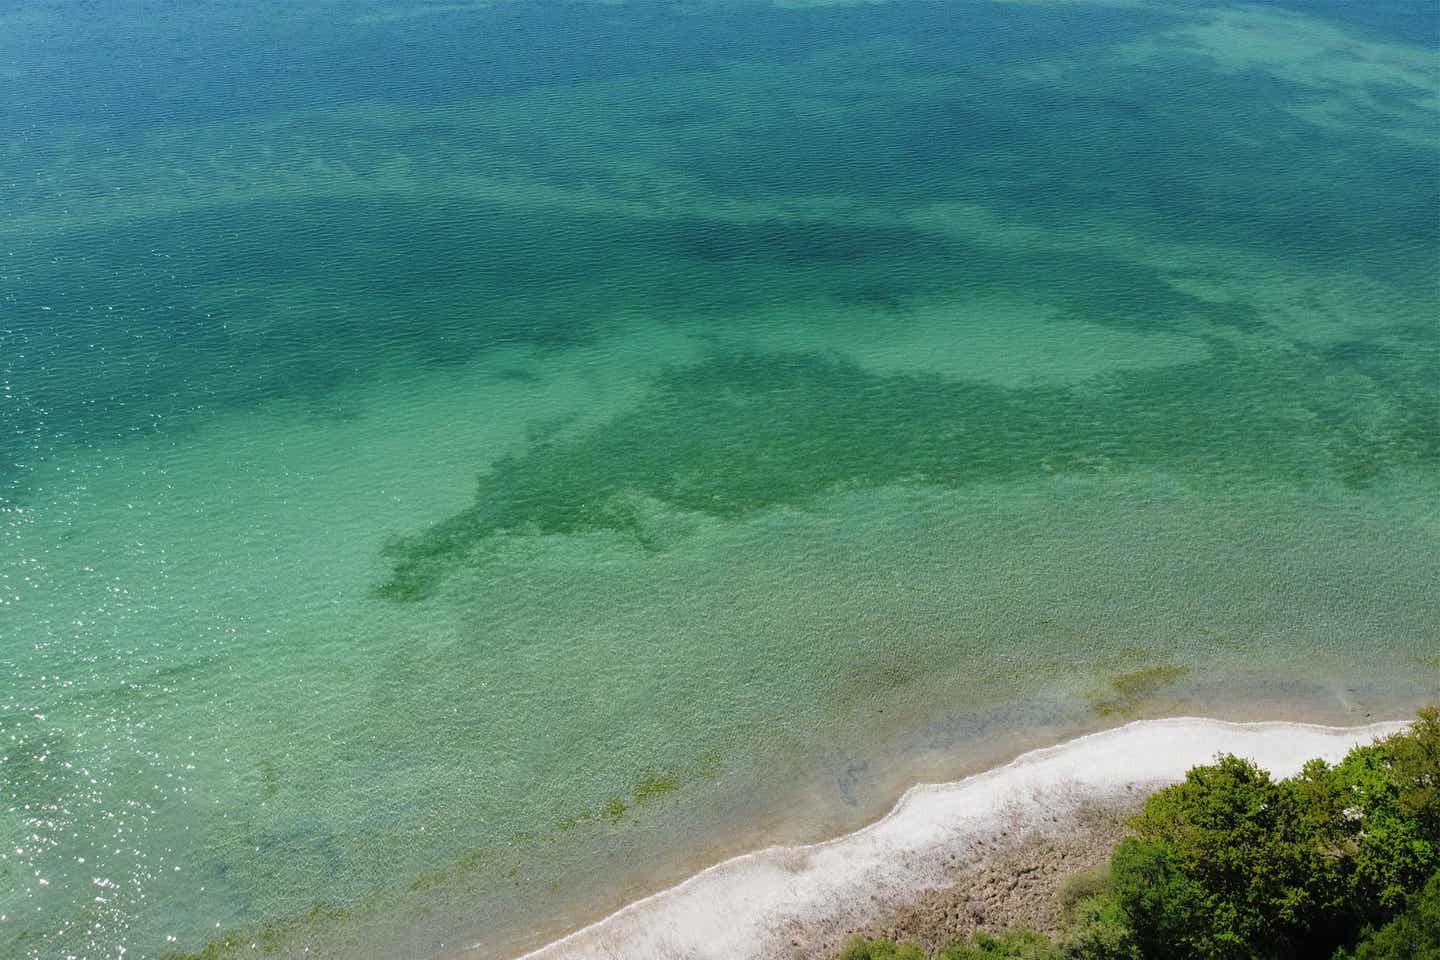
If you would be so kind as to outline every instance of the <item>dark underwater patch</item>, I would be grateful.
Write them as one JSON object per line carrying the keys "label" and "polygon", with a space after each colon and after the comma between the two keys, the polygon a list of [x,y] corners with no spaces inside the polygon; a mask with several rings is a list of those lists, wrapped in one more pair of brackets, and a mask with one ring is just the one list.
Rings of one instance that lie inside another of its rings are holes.
{"label": "dark underwater patch", "polygon": [[432,369],[467,363],[498,347],[525,346],[543,355],[589,342],[622,315],[675,316],[702,336],[746,315],[793,306],[849,304],[898,312],[922,296],[975,297],[1024,290],[1078,319],[1140,330],[1191,330],[1199,323],[1258,322],[1176,290],[1156,269],[1099,253],[968,243],[902,225],[783,219],[763,223],[550,213],[536,217],[486,204],[379,200],[256,201],[143,220],[87,235],[62,234],[27,253],[26,283],[15,288],[16,346],[0,368],[21,390],[0,411],[6,457],[0,476],[18,496],[24,483],[25,438],[48,431],[79,443],[101,443],[157,431],[174,435],[225,411],[284,399],[324,419],[362,417],[363,409],[335,406],[328,397],[383,368],[405,363]]}
{"label": "dark underwater patch", "polygon": [[932,259],[945,257],[952,247],[942,238],[919,230],[894,227],[837,224],[826,221],[775,222],[758,224],[737,224],[718,221],[696,220],[661,227],[661,238],[669,238],[674,251],[684,257],[711,263],[721,263],[740,260],[772,260],[795,265],[843,264],[868,259]]}
{"label": "dark underwater patch", "polygon": [[1381,0],[1377,2],[1357,3],[1350,0],[1274,0],[1272,5],[1330,21],[1357,36],[1407,43],[1433,50],[1440,46],[1440,20],[1433,5],[1426,0]]}
{"label": "dark underwater patch", "polygon": [[[475,505],[419,533],[397,538],[383,548],[393,567],[377,595],[395,601],[421,600],[495,536],[618,532],[648,546],[645,514],[632,506],[639,498],[675,512],[734,519],[782,504],[803,504],[834,488],[894,484],[961,486],[1074,472],[1091,473],[1160,467],[1197,482],[1371,483],[1393,465],[1440,464],[1440,453],[1424,407],[1433,367],[1425,356],[1396,360],[1402,371],[1386,386],[1313,351],[1283,349],[1249,355],[1217,339],[1211,360],[1119,374],[1073,388],[1013,389],[936,377],[873,374],[851,364],[815,355],[726,355],[658,377],[649,402],[581,436],[541,444],[499,462],[480,481]],[[1379,404],[1359,410],[1334,383],[1341,374],[1362,379]]]}
{"label": "dark underwater patch", "polygon": [[1093,695],[1090,702],[1094,713],[1102,717],[1125,716],[1133,715],[1159,692],[1185,678],[1190,672],[1190,668],[1171,664],[1157,664],[1116,675],[1111,678],[1108,688]]}

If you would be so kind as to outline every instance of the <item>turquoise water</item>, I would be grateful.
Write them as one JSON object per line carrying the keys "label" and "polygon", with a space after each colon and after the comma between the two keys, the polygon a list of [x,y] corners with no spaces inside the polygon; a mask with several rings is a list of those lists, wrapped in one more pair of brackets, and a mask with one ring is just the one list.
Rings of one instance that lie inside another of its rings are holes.
{"label": "turquoise water", "polygon": [[511,955],[747,845],[843,831],[873,817],[915,778],[951,776],[1017,748],[1135,716],[1177,712],[1340,720],[1404,713],[1440,692],[1440,16],[1429,2],[1218,4],[977,0],[973,2],[300,2],[69,4],[0,3],[0,10],[0,620],[0,958],[230,956],[432,957],[475,943],[479,958]]}

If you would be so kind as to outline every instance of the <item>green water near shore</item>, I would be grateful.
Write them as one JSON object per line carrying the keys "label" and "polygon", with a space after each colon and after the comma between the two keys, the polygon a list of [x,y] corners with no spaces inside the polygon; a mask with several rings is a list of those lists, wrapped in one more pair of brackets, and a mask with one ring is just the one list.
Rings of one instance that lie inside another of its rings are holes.
{"label": "green water near shore", "polygon": [[1404,711],[1440,693],[1440,278],[1437,15],[1405,3],[1226,5],[1025,2],[825,4],[339,3],[99,6],[81,23],[56,4],[0,10],[0,75],[8,85],[0,184],[0,957],[213,955],[432,956],[466,943],[503,956],[729,847],[724,838],[791,839],[856,825],[891,801],[896,786],[1007,742],[1153,712],[1260,704],[1326,721]]}

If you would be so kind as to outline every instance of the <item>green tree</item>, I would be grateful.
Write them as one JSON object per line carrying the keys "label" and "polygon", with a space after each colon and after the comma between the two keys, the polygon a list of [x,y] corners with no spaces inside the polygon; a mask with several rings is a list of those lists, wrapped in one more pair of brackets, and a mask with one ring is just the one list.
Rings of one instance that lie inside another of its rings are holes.
{"label": "green tree", "polygon": [[[1143,957],[1159,956],[1169,948],[1177,958],[1239,956],[1238,950],[1213,948],[1214,927],[1221,926],[1211,914],[1211,898],[1201,883],[1187,875],[1175,851],[1166,842],[1130,838],[1121,842],[1112,859],[1116,899],[1129,921],[1135,943]],[[1242,946],[1237,936],[1226,937],[1222,931],[1221,942],[1237,947]]]}
{"label": "green tree", "polygon": [[1332,768],[1319,759],[1308,764],[1296,781],[1321,846],[1341,880],[1335,892],[1334,915],[1352,931],[1366,924],[1381,924],[1403,907],[1407,899],[1440,865],[1440,800],[1436,782],[1440,777],[1440,713],[1427,709],[1409,731],[1351,751],[1341,763]]}
{"label": "green tree", "polygon": [[1440,711],[1426,709],[1409,731],[1353,750],[1335,767],[1316,759],[1294,778],[1277,782],[1253,764],[1231,756],[1190,771],[1184,782],[1154,794],[1133,824],[1137,836],[1122,842],[1112,861],[1114,896],[1129,922],[1141,956],[1182,960],[1244,960],[1328,955],[1355,943],[1363,927],[1381,927],[1407,907],[1408,900],[1440,866]]}
{"label": "green tree", "polygon": [[1382,745],[1390,754],[1393,772],[1399,788],[1401,808],[1419,822],[1426,836],[1434,843],[1440,843],[1440,707],[1432,707],[1420,711],[1416,720],[1409,730],[1382,741]]}
{"label": "green tree", "polygon": [[1436,872],[1420,892],[1408,898],[1406,910],[1380,929],[1364,937],[1353,954],[1354,960],[1440,960],[1440,872]]}
{"label": "green tree", "polygon": [[1251,762],[1227,755],[1215,764],[1192,769],[1183,782],[1153,795],[1133,824],[1137,836],[1121,843],[1114,861],[1116,892],[1134,927],[1138,943],[1146,955],[1216,960],[1299,955],[1315,947],[1312,931],[1333,909],[1339,880],[1337,864],[1317,841],[1317,820],[1308,815],[1302,792],[1290,781],[1277,782]]}

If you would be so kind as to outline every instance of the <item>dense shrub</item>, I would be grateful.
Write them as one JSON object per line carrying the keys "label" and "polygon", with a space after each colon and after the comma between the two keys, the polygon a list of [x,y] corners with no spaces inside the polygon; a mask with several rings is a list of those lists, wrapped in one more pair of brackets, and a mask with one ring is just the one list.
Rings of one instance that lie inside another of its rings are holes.
{"label": "dense shrub", "polygon": [[1070,930],[1064,942],[1064,957],[1068,960],[1142,960],[1138,943],[1128,918],[1114,894],[1105,893],[1084,899],[1075,906]]}
{"label": "dense shrub", "polygon": [[1010,932],[998,937],[979,932],[968,942],[956,943],[942,950],[937,956],[937,960],[1000,960],[1061,960],[1061,953],[1047,936],[1030,930],[1020,930]]}
{"label": "dense shrub", "polygon": [[850,939],[840,956],[839,960],[927,960],[927,953],[913,943],[898,943],[887,940],[866,940],[860,937]]}
{"label": "dense shrub", "polygon": [[1112,889],[1112,878],[1108,863],[1099,867],[1076,872],[1064,880],[1059,895],[1061,914],[1067,923],[1076,921],[1082,906],[1094,898],[1110,893]]}

